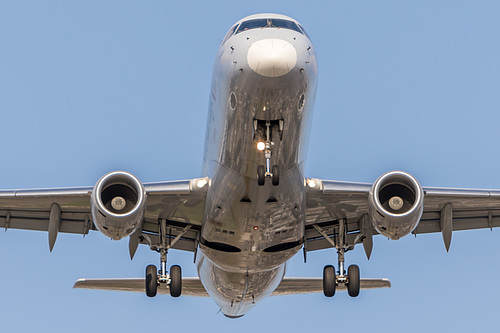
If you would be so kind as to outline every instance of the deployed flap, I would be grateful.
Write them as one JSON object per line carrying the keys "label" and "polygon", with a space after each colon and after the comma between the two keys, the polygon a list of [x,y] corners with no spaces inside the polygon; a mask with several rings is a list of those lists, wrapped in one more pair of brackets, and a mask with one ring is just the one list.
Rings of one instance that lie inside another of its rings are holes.
{"label": "deployed flap", "polygon": [[[281,295],[301,294],[318,293],[323,293],[323,278],[298,278],[292,277],[290,278],[284,278],[275,291],[271,294],[272,296]],[[360,279],[360,289],[368,289],[387,288],[391,287],[391,282],[387,279]],[[344,291],[348,289],[345,284],[338,284],[336,290],[339,291]]]}
{"label": "deployed flap", "polygon": [[[72,288],[85,289],[92,289],[116,291],[137,292],[145,293],[145,278],[131,278],[109,279],[86,279],[82,278],[77,280]],[[197,277],[182,278],[182,296],[192,296],[207,297],[209,296],[200,281]],[[158,294],[169,294],[170,292],[168,286],[160,285],[158,288]]]}

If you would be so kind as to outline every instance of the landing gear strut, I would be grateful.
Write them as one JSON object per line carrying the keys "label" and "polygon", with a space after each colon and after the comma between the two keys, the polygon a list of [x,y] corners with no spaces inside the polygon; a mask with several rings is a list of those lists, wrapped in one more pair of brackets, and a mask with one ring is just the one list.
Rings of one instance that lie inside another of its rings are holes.
{"label": "landing gear strut", "polygon": [[[259,165],[257,169],[257,177],[259,186],[264,186],[266,178],[271,178],[273,186],[279,186],[279,166],[274,164],[271,168],[271,161],[272,149],[274,146],[274,142],[271,141],[271,122],[267,120],[265,124],[266,128],[265,132],[266,134],[266,140],[261,147],[257,146],[259,150],[264,150],[264,154],[266,165]],[[282,121],[280,121],[280,129],[282,126]]]}
{"label": "landing gear strut", "polygon": [[[344,269],[344,255],[347,250],[341,249],[337,249],[338,257],[339,268],[338,275],[335,279],[336,280],[335,284],[346,284],[348,293],[352,297],[356,297],[359,295],[360,287],[360,273],[358,265],[352,265],[348,266],[347,275]],[[326,297],[331,297],[326,294],[326,288],[324,291]]]}
{"label": "landing gear strut", "polygon": [[349,296],[356,297],[359,295],[360,287],[360,276],[359,267],[356,265],[352,265],[348,267],[347,274],[344,268],[345,260],[345,252],[354,248],[354,245],[350,245],[346,244],[346,237],[347,233],[345,220],[341,220],[339,223],[339,230],[336,242],[333,241],[319,226],[315,225],[317,231],[330,241],[337,250],[339,270],[336,275],[335,268],[331,265],[324,266],[323,277],[323,289],[325,297],[330,297],[334,296],[337,286],[342,284],[346,286]]}
{"label": "landing gear strut", "polygon": [[174,241],[167,245],[167,235],[166,220],[159,220],[159,227],[160,245],[153,249],[160,253],[160,262],[161,264],[159,272],[155,265],[147,265],[146,270],[145,288],[147,297],[154,297],[157,293],[158,287],[163,285],[168,286],[171,297],[180,297],[182,290],[182,271],[180,266],[176,265],[171,266],[170,270],[170,274],[166,271],[167,255],[168,251],[179,238],[183,234],[189,230],[189,226],[185,228],[182,233],[178,235]]}

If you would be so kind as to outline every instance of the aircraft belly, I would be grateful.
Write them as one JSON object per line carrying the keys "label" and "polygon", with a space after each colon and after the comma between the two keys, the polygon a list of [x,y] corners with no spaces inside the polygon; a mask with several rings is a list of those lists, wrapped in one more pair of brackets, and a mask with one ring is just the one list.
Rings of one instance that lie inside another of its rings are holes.
{"label": "aircraft belly", "polygon": [[[304,234],[304,214],[305,208],[302,142],[306,137],[310,117],[306,111],[313,102],[315,91],[315,71],[297,67],[285,75],[271,78],[260,75],[251,70],[244,58],[231,51],[221,55],[222,62],[216,66],[215,73],[220,73],[212,83],[216,86],[209,118],[209,138],[214,140],[205,148],[211,155],[205,157],[205,169],[211,179],[206,201],[200,248],[215,265],[231,272],[255,272],[273,269],[282,264],[300,249]],[[257,185],[257,167],[266,164],[265,152],[257,150],[257,143],[269,139],[272,143],[270,163],[279,167],[280,184],[274,187],[269,178],[263,187]],[[226,61],[234,56],[233,62]]]}
{"label": "aircraft belly", "polygon": [[221,48],[214,66],[214,76],[212,82],[212,92],[209,105],[209,112],[203,172],[203,176],[213,176],[216,167],[215,163],[223,165],[244,175],[253,178],[256,174],[258,165],[264,164],[264,153],[256,149],[257,142],[266,140],[264,127],[267,120],[271,122],[270,136],[274,145],[272,163],[279,166],[283,172],[300,164],[305,158],[305,144],[307,143],[317,85],[317,70],[315,56],[311,51],[308,42],[284,31],[282,38],[293,44],[297,51],[297,65],[286,74],[278,77],[266,77],[255,72],[249,65],[247,59],[247,50],[257,40],[271,37],[270,31],[253,32],[252,38],[235,38],[233,42]]}
{"label": "aircraft belly", "polygon": [[[226,315],[233,317],[241,316],[262,298],[271,294],[279,284],[284,274],[286,261],[296,254],[303,245],[305,225],[305,188],[303,166],[316,91],[317,75],[316,59],[309,40],[306,36],[291,30],[256,29],[249,32],[237,34],[221,46],[214,66],[205,144],[203,176],[208,176],[209,182],[199,246],[198,267],[199,276],[206,289]],[[281,68],[279,73],[271,72],[258,66],[268,60],[250,55],[250,49],[260,40],[278,45],[287,45],[289,54],[296,54],[297,58],[289,68]],[[268,160],[271,166],[266,170],[270,176],[272,165],[279,170],[279,184],[272,184],[271,178],[267,178],[263,186],[258,186],[257,173],[259,166],[265,166]],[[259,141],[270,145],[271,156],[267,161],[264,151],[256,149]]]}
{"label": "aircraft belly", "polygon": [[250,272],[261,272],[274,269],[290,258],[301,248],[304,235],[305,204],[303,175],[300,166],[290,169],[280,176],[281,180],[279,186],[272,186],[269,182],[262,186],[258,186],[257,180],[245,177],[221,165],[212,180],[212,184],[208,192],[205,207],[205,216],[201,232],[200,249],[215,265],[227,271],[243,273]]}
{"label": "aircraft belly", "polygon": [[[257,170],[257,166],[265,164],[264,152],[257,149],[257,142],[265,142],[267,138],[266,127],[266,122],[270,123],[269,137],[272,142],[272,163],[285,171],[298,165],[302,161],[299,154],[304,126],[308,121],[307,115],[303,112],[304,108],[298,108],[300,97],[309,93],[307,85],[302,79],[300,72],[291,72],[284,77],[264,80],[256,74],[243,72],[234,75],[231,79],[226,93],[229,101],[223,126],[222,143],[219,159],[219,163],[248,177],[255,177]],[[232,97],[234,104],[230,105]]]}
{"label": "aircraft belly", "polygon": [[271,294],[277,287],[283,278],[285,271],[285,263],[272,270],[256,273],[238,273],[226,271],[215,265],[202,254],[197,261],[198,274],[203,285],[211,297],[221,309],[221,312],[226,316],[235,318],[243,315],[247,312],[261,300]]}

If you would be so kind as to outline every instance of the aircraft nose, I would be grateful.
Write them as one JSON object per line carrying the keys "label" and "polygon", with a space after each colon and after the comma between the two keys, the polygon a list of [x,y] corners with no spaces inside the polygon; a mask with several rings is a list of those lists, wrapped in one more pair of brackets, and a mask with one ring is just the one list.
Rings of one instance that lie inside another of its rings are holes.
{"label": "aircraft nose", "polygon": [[268,77],[277,77],[285,75],[293,69],[297,61],[297,53],[294,46],[285,40],[279,39],[265,39],[254,42],[249,49],[247,55],[247,60],[249,65],[252,70],[261,75]]}

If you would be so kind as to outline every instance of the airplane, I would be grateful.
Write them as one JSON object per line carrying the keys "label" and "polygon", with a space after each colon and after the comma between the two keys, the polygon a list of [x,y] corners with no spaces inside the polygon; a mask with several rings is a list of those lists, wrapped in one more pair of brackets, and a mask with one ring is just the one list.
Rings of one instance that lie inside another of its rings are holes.
{"label": "airplane", "polygon": [[[316,91],[318,70],[313,44],[301,24],[288,16],[267,13],[245,17],[234,24],[223,39],[216,56],[210,94],[202,177],[179,181],[143,183],[130,172],[114,171],[106,174],[92,187],[7,190],[0,191],[0,228],[47,231],[50,251],[52,251],[59,233],[87,234],[95,230],[114,240],[129,238],[129,252],[132,259],[140,243],[160,254],[160,268],[149,264],[144,278],[100,279],[78,279],[74,288],[143,292],[150,297],[162,294],[211,297],[227,318],[240,318],[267,296],[323,292],[326,297],[333,297],[337,291],[347,291],[352,298],[358,296],[361,289],[384,288],[391,287],[388,279],[361,279],[358,265],[345,266],[345,253],[362,244],[368,259],[372,253],[373,236],[380,235],[395,240],[411,234],[441,233],[447,251],[451,245],[452,231],[500,227],[500,191],[422,187],[415,177],[403,171],[388,171],[371,184],[308,178],[304,175],[304,163]],[[338,256],[337,268],[328,264],[319,278],[285,278],[286,262],[302,249],[305,261],[309,252],[327,248],[336,248]],[[181,266],[175,265],[167,269],[167,253],[172,249],[192,252],[199,277],[182,278]]]}

